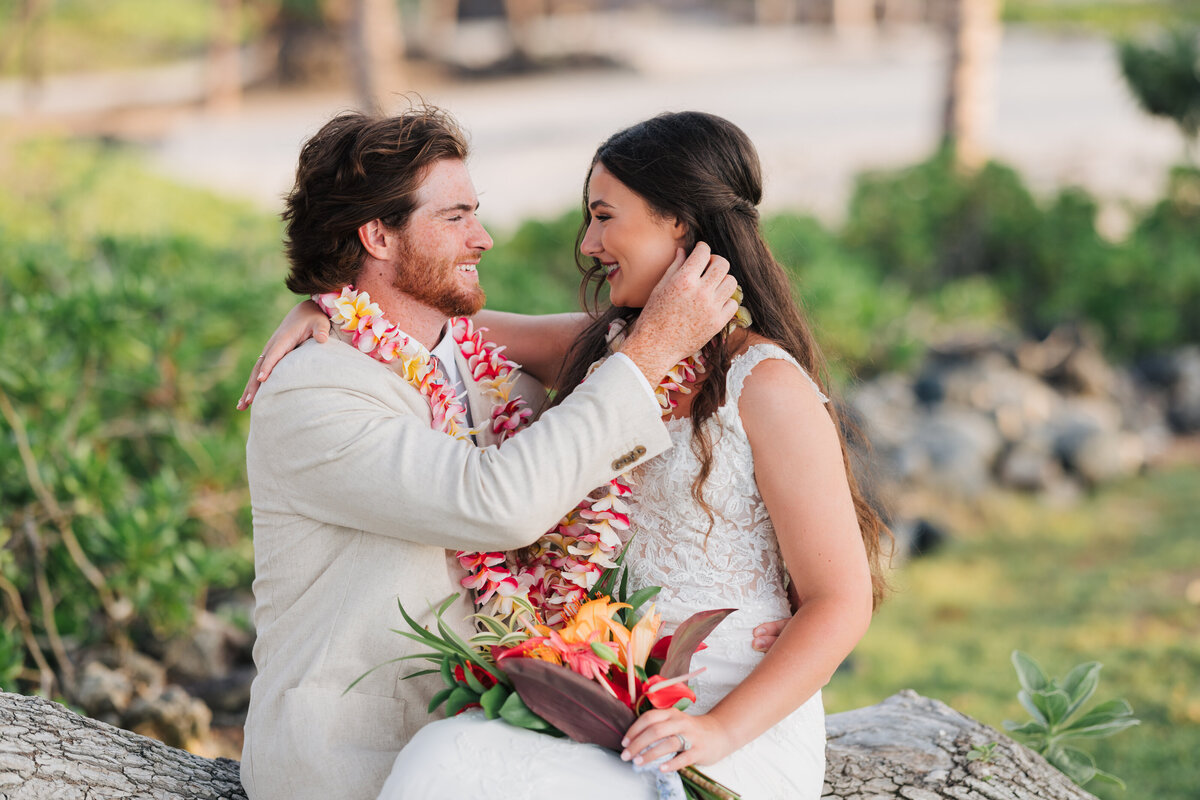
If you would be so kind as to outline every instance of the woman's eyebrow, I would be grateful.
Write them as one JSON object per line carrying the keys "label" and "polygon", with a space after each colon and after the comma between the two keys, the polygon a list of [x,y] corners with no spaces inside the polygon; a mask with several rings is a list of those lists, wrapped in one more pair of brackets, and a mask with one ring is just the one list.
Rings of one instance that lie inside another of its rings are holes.
{"label": "woman's eyebrow", "polygon": [[596,210],[597,208],[604,207],[610,209],[614,207],[606,201],[602,199],[598,199],[591,202],[588,206],[590,210]]}

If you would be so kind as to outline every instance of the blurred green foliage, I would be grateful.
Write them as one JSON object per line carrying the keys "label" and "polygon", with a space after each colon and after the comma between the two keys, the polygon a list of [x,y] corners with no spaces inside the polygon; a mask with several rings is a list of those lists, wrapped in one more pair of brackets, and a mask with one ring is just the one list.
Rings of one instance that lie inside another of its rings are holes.
{"label": "blurred green foliage", "polygon": [[1118,53],[1122,73],[1138,102],[1147,113],[1168,118],[1177,125],[1187,144],[1190,156],[1200,131],[1200,26],[1171,30],[1150,41],[1127,40],[1120,43]]}
{"label": "blurred green foliage", "polygon": [[[24,74],[35,62],[38,73],[57,73],[142,67],[205,55],[218,23],[217,4],[209,0],[58,0],[32,6],[19,0],[0,0],[0,77]],[[243,14],[245,36],[257,34],[263,27],[257,14]],[[35,16],[26,18],[26,8],[36,8]]]}
{"label": "blurred green foliage", "polygon": [[[0,687],[44,685],[37,659],[98,643],[132,643],[181,631],[209,590],[249,585],[251,565],[243,448],[248,419],[233,409],[254,354],[289,303],[279,286],[278,224],[251,209],[148,176],[130,155],[113,148],[45,142],[18,147],[3,163],[6,180],[0,199],[0,312],[7,321],[0,333],[0,534],[5,542],[0,571],[6,613],[0,626]],[[55,687],[70,696],[70,685]]]}
{"label": "blurred green foliage", "polygon": [[911,288],[923,300],[948,291],[964,279],[983,283],[1003,302],[1003,315],[1035,335],[1063,322],[1088,323],[1103,332],[1109,352],[1121,357],[1133,356],[1200,339],[1200,324],[1192,310],[1200,306],[1200,170],[1184,167],[1173,169],[1164,199],[1134,218],[1131,232],[1121,241],[1111,242],[1097,230],[1098,203],[1082,189],[1067,188],[1043,203],[1033,198],[1016,172],[993,162],[972,175],[957,172],[947,152],[912,167],[860,176],[842,238],[850,253],[875,265],[880,273]]}

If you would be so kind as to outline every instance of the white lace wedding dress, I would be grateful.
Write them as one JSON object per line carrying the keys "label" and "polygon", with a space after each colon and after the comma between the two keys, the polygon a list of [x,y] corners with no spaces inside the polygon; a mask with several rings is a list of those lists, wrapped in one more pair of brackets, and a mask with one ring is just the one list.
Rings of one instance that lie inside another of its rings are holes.
{"label": "white lace wedding dress", "polygon": [[[698,698],[689,711],[705,713],[751,672],[763,656],[752,649],[752,630],[760,623],[790,616],[785,569],[770,519],[755,482],[752,453],[739,415],[738,400],[746,377],[762,359],[779,358],[801,367],[779,346],[759,343],[733,359],[728,375],[726,403],[706,422],[712,443],[713,465],[703,493],[714,513],[714,525],[693,498],[690,489],[701,465],[691,445],[691,421],[685,418],[667,422],[675,446],[634,471],[636,501],[631,512],[634,536],[626,559],[630,590],[652,585],[663,587],[655,602],[668,632],[698,610],[737,607],[707,639],[708,648],[695,656],[691,665],[708,669],[690,682]],[[629,764],[601,748],[529,732],[470,712],[425,726],[398,757],[380,800],[428,800],[432,798],[534,798],[652,800],[657,796],[648,776],[635,774]],[[774,727],[718,763],[700,769],[749,800],[815,800],[820,797],[824,776],[825,737],[823,705],[819,692]]]}

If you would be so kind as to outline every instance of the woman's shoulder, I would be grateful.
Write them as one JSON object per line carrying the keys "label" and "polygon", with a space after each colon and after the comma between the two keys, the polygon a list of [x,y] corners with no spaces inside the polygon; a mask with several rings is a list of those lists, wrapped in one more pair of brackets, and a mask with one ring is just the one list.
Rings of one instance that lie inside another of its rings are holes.
{"label": "woman's shoulder", "polygon": [[830,401],[818,384],[800,362],[779,343],[759,334],[750,333],[740,345],[731,364],[731,376],[738,375],[740,406],[761,407],[762,411],[777,410],[781,407],[792,408],[819,407]]}

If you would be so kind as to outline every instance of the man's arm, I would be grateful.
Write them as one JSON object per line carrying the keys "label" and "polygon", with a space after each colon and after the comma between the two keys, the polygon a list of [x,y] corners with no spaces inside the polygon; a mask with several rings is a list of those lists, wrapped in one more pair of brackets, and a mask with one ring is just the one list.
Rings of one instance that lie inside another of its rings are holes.
{"label": "man's arm", "polygon": [[[512,549],[530,544],[591,490],[671,445],[658,409],[638,384],[640,377],[626,363],[607,362],[567,399],[501,447],[479,448],[431,429],[425,417],[396,408],[406,387],[386,383],[399,380],[339,343],[309,344],[281,363],[257,400],[247,452],[255,510],[299,514],[322,522],[451,549],[480,550]],[[346,386],[334,382],[335,378],[353,382]]]}

